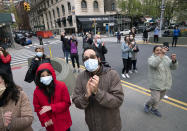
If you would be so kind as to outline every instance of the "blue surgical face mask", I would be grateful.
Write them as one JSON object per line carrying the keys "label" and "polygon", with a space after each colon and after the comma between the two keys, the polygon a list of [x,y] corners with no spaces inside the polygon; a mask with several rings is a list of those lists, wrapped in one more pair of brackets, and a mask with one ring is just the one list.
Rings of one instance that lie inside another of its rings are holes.
{"label": "blue surgical face mask", "polygon": [[96,71],[98,68],[98,60],[96,59],[89,59],[85,61],[84,64],[87,71],[92,72]]}
{"label": "blue surgical face mask", "polygon": [[41,57],[43,56],[43,52],[38,52],[37,51],[36,56]]}
{"label": "blue surgical face mask", "polygon": [[46,77],[41,77],[40,80],[40,82],[47,86],[50,84],[53,79],[52,76],[44,76]]}

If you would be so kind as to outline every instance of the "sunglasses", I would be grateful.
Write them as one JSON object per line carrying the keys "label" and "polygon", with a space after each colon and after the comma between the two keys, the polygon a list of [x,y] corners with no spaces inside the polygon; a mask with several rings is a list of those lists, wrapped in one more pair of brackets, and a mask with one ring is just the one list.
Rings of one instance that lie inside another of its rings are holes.
{"label": "sunglasses", "polygon": [[83,61],[85,61],[89,59],[95,59],[96,57],[96,55],[90,55],[90,57],[86,56],[83,57]]}

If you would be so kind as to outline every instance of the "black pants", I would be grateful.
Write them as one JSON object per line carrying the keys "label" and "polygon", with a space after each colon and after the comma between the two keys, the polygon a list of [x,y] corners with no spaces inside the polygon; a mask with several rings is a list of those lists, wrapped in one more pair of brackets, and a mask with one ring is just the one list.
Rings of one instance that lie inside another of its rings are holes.
{"label": "black pants", "polygon": [[154,35],[154,42],[158,43],[158,35]]}
{"label": "black pants", "polygon": [[136,66],[137,60],[131,60],[131,65],[130,70],[136,70],[137,69]]}
{"label": "black pants", "polygon": [[123,66],[124,66],[122,70],[122,74],[127,73],[129,72],[131,65],[131,58],[125,59],[123,57],[122,61],[123,59]]}
{"label": "black pants", "polygon": [[71,57],[73,68],[75,68],[75,59],[78,67],[79,69],[80,67],[79,62],[79,58],[78,54],[71,54]]}
{"label": "black pants", "polygon": [[172,48],[175,43],[175,48],[177,43],[178,37],[176,36],[173,37]]}
{"label": "black pants", "polygon": [[40,41],[40,45],[43,45],[43,41]]}

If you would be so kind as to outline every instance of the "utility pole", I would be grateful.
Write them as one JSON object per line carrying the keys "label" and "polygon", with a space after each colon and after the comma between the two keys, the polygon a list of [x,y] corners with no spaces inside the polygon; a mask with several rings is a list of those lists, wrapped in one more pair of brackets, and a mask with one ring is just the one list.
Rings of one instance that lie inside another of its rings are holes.
{"label": "utility pole", "polygon": [[161,33],[163,22],[164,15],[165,7],[165,0],[162,0],[161,8],[161,12],[160,23],[160,36],[161,38]]}

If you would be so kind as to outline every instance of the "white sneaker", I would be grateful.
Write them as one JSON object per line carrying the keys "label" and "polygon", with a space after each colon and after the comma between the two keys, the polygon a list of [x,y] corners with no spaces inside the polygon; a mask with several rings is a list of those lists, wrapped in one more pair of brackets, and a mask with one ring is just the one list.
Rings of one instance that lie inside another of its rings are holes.
{"label": "white sneaker", "polygon": [[133,71],[136,73],[138,73],[138,71],[136,70]]}
{"label": "white sneaker", "polygon": [[130,69],[129,72],[131,75],[133,73]]}
{"label": "white sneaker", "polygon": [[125,74],[126,78],[130,78],[130,77],[127,73]]}
{"label": "white sneaker", "polygon": [[125,78],[127,77],[123,74],[122,73],[122,78],[126,79]]}

